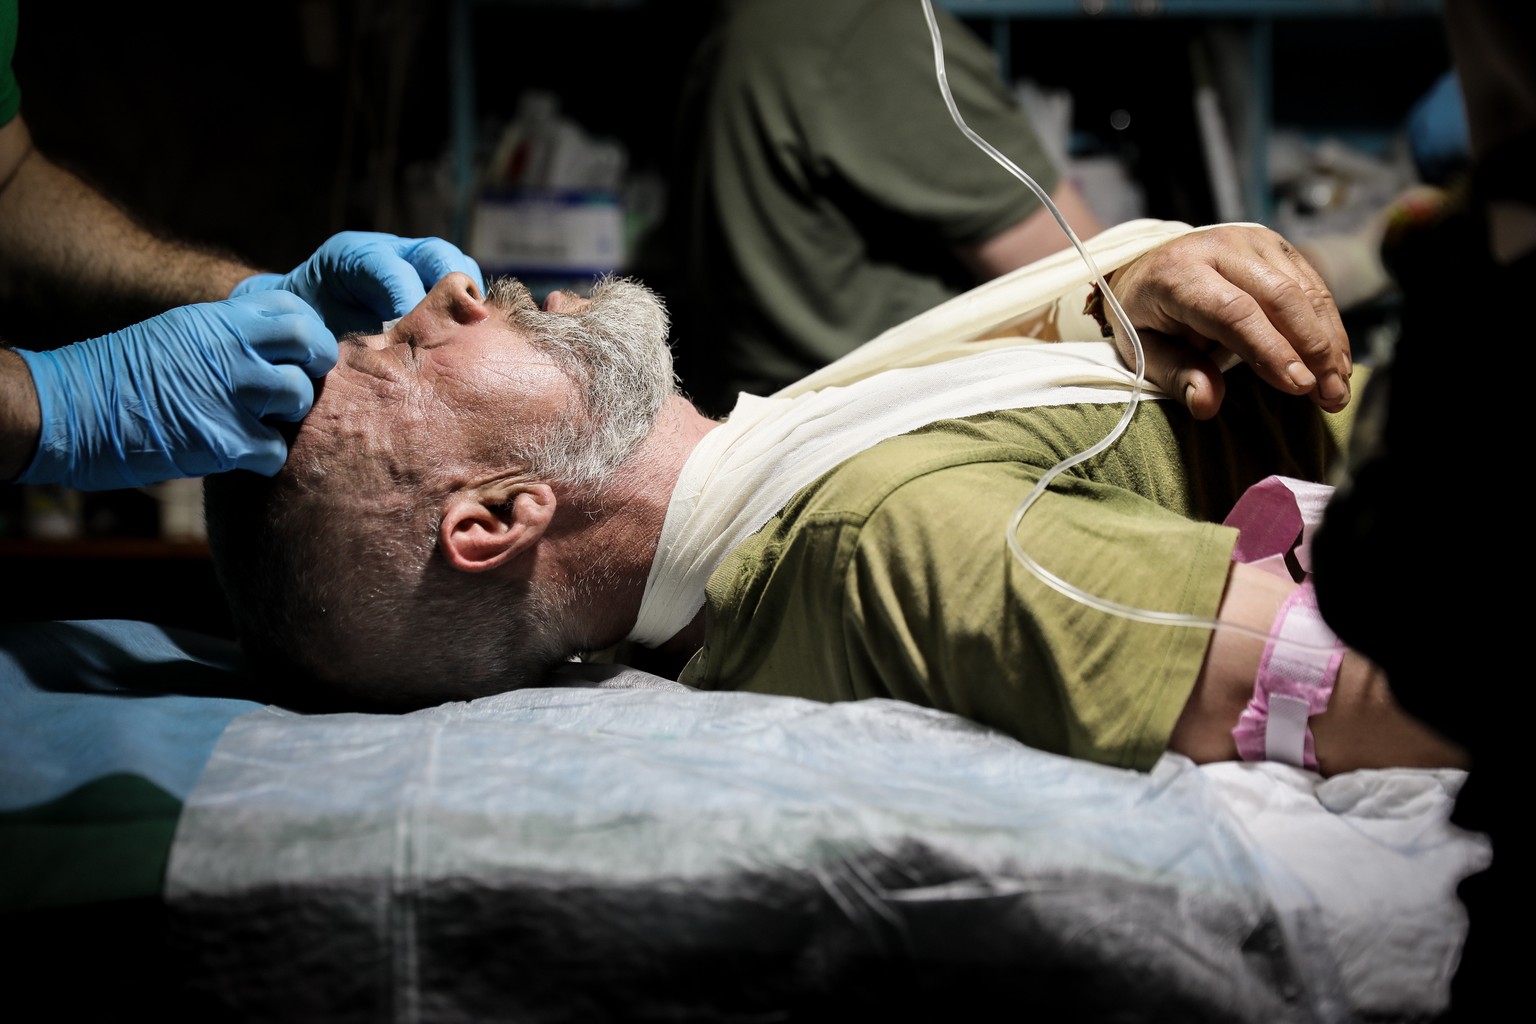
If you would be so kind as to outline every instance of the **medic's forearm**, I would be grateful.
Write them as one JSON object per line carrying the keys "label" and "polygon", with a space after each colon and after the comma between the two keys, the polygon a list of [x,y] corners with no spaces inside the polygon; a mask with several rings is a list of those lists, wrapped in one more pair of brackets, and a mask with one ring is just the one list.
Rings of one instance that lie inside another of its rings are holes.
{"label": "medic's forearm", "polygon": [[41,417],[39,401],[30,373],[22,359],[11,350],[0,348],[0,482],[9,482],[21,473],[34,454],[40,433]]}
{"label": "medic's forearm", "polygon": [[246,263],[190,245],[163,239],[144,228],[98,191],[27,144],[0,190],[0,301],[62,302],[99,309],[117,321],[133,322],[178,305],[226,298],[236,283],[258,271]]}

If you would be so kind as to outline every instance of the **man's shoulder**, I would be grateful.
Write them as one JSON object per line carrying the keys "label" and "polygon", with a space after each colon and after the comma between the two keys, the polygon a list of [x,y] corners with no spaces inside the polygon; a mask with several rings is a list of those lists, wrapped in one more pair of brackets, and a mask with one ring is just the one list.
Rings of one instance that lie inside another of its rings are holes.
{"label": "man's shoulder", "polygon": [[899,496],[903,502],[954,502],[957,497],[950,489],[949,475],[960,470],[990,472],[1001,466],[1017,466],[1020,461],[1020,443],[1028,439],[1021,410],[1001,410],[965,418],[940,420],[910,432],[880,441],[843,461],[800,492],[784,511],[787,518],[825,517],[864,520]]}

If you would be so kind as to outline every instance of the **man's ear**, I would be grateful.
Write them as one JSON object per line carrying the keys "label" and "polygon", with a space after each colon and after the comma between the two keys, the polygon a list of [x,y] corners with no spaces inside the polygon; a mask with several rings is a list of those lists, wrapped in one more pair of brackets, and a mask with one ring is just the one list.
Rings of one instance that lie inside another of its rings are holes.
{"label": "man's ear", "polygon": [[439,545],[450,564],[463,572],[482,572],[504,565],[535,546],[552,520],[556,506],[555,494],[548,484],[536,482],[498,481],[476,489],[458,493],[447,501],[439,533]]}

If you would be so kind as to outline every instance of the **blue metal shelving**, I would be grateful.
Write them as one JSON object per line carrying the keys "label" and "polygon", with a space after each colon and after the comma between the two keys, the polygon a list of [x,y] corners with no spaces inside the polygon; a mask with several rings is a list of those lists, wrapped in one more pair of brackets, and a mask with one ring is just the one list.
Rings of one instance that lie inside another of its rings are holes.
{"label": "blue metal shelving", "polygon": [[1274,28],[1276,21],[1288,19],[1439,17],[1443,8],[1443,0],[934,0],[953,14],[973,20],[990,19],[992,45],[1005,80],[1012,80],[1011,29],[1013,21],[1024,19],[1201,19],[1242,26],[1247,52],[1245,62],[1252,84],[1237,117],[1252,127],[1246,149],[1247,172],[1243,185],[1243,202],[1251,218],[1264,221],[1272,211],[1268,166],[1268,141],[1273,120]]}

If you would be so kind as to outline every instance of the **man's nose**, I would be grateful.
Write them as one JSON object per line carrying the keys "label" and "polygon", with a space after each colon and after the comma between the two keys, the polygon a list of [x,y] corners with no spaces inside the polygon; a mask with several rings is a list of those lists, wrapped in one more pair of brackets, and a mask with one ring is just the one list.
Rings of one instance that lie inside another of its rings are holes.
{"label": "man's nose", "polygon": [[473,324],[489,316],[489,307],[472,278],[461,272],[452,272],[440,279],[417,306],[400,321],[417,333],[429,331],[435,327]]}
{"label": "man's nose", "polygon": [[436,303],[459,323],[471,323],[484,318],[488,313],[488,305],[473,279],[464,273],[455,271],[446,275],[436,283],[427,296],[427,301]]}
{"label": "man's nose", "polygon": [[544,302],[544,311],[554,313],[573,314],[581,312],[591,304],[591,299],[581,297],[571,292],[562,290],[556,290],[549,293]]}

